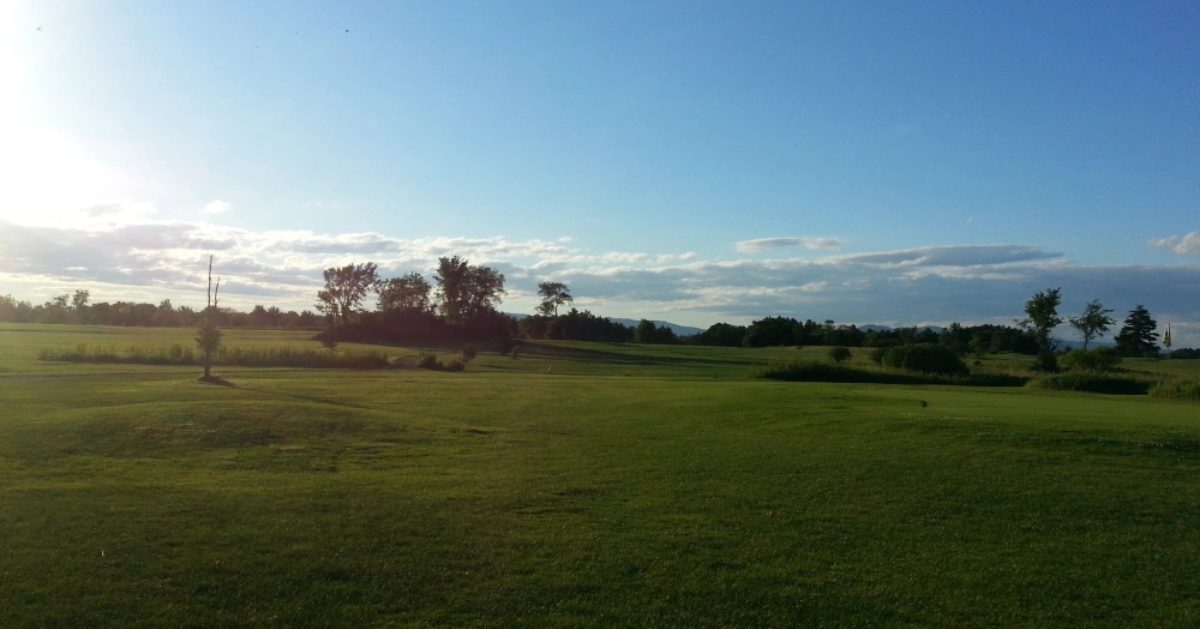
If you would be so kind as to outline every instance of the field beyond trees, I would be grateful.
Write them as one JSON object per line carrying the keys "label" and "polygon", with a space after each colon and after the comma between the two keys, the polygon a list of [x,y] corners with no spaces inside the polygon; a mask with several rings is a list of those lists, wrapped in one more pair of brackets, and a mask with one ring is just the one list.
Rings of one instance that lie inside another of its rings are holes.
{"label": "field beyond trees", "polygon": [[[38,352],[87,346],[161,348],[192,345],[192,330],[0,324],[0,575],[0,626],[427,625],[452,626],[810,626],[814,625],[1197,626],[1200,612],[1200,403],[1012,387],[785,382],[749,377],[768,361],[823,360],[826,348],[736,348],[559,342],[524,343],[516,357],[483,351],[460,373],[407,368],[426,349],[340,344],[336,352],[381,351],[404,368],[364,370],[215,367],[227,386],[200,383],[198,366],[44,362]],[[310,332],[227,330],[223,344],[234,349],[323,350]],[[1125,368],[1200,378],[1200,360],[1128,360]],[[985,357],[980,369],[1002,374],[1030,357]],[[855,350],[849,364],[867,364],[865,351]]]}

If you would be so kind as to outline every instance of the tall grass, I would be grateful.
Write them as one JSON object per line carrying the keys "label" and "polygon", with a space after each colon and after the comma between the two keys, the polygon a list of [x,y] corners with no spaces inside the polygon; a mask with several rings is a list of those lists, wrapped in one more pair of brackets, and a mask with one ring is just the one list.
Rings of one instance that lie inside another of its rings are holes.
{"label": "tall grass", "polygon": [[1181,400],[1200,401],[1200,381],[1188,380],[1175,380],[1157,384],[1150,391],[1150,396],[1156,398],[1174,400]]}
{"label": "tall grass", "polygon": [[[376,351],[343,351],[337,352],[307,348],[257,348],[223,347],[214,356],[214,364],[222,366],[371,369],[387,367],[389,359],[385,353]],[[197,358],[192,349],[177,344],[169,347],[130,346],[123,350],[80,344],[73,349],[43,349],[38,352],[39,359],[44,361],[98,363],[148,364],[155,365],[197,365]]]}

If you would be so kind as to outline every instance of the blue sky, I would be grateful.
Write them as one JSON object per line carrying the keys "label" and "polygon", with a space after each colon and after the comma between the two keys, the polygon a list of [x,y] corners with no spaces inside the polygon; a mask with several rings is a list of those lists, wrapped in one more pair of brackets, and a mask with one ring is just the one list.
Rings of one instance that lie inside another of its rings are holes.
{"label": "blue sky", "polygon": [[[1200,336],[1200,9],[1195,2],[563,3],[223,3],[4,3],[0,77],[15,96],[0,107],[1,129],[18,139],[0,150],[0,231],[0,291],[40,300],[68,286],[89,285],[100,299],[161,294],[187,300],[205,244],[230,265],[232,298],[302,307],[312,302],[322,265],[371,258],[396,271],[425,270],[446,246],[509,273],[509,310],[526,310],[536,279],[568,279],[584,305],[613,316],[653,316],[697,325],[769,314],[893,323],[1012,320],[1031,291],[1062,284],[1068,312],[1097,297],[1122,313],[1138,302]],[[79,253],[99,241],[106,245],[88,258]]]}

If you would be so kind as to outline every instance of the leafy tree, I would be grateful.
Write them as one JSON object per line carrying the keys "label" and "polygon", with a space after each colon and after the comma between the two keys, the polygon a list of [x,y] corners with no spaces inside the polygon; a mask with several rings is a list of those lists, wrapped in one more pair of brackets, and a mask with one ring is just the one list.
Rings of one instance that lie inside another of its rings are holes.
{"label": "leafy tree", "polygon": [[766,317],[751,323],[743,340],[744,345],[754,347],[793,345],[802,344],[806,325],[799,323],[795,318],[776,317]]}
{"label": "leafy tree", "polygon": [[1105,308],[1096,300],[1092,300],[1086,305],[1082,314],[1078,317],[1069,318],[1070,325],[1080,331],[1084,341],[1083,350],[1086,351],[1091,340],[1105,333],[1116,321],[1108,314],[1114,311]]}
{"label": "leafy tree", "polygon": [[652,321],[645,319],[641,319],[635,328],[634,333],[634,340],[638,343],[653,343],[655,338],[655,334],[657,330],[657,326]]}
{"label": "leafy tree", "polygon": [[468,261],[457,256],[439,258],[439,267],[435,278],[438,284],[439,307],[447,322],[453,324],[461,324],[495,309],[494,305],[502,301],[502,296],[507,293],[504,287],[505,276],[492,268],[484,266],[471,266]]}
{"label": "leafy tree", "polygon": [[967,354],[970,348],[971,336],[967,330],[957,322],[954,322],[939,335],[939,342],[961,356]]}
{"label": "leafy tree", "polygon": [[534,315],[521,319],[518,326],[522,336],[533,339],[562,339],[604,342],[626,342],[634,338],[634,328],[614,322],[607,318],[597,316],[585,310],[581,312],[572,307],[567,313],[554,317]]}
{"label": "leafy tree", "polygon": [[376,287],[378,295],[378,307],[380,311],[387,312],[406,309],[425,312],[430,310],[430,299],[431,285],[420,273],[412,272],[398,278],[393,278],[379,283]]}
{"label": "leafy tree", "polygon": [[77,320],[82,323],[89,323],[88,303],[90,295],[89,291],[84,289],[77,289],[72,296],[72,304],[71,308]]}
{"label": "leafy tree", "polygon": [[1140,356],[1157,355],[1160,349],[1157,343],[1159,336],[1155,331],[1157,324],[1145,307],[1139,304],[1129,313],[1122,327],[1115,338],[1117,350],[1124,356]]}
{"label": "leafy tree", "polygon": [[1056,311],[1061,302],[1060,287],[1038,292],[1025,303],[1025,311],[1027,318],[1018,322],[1020,326],[1032,332],[1036,340],[1038,347],[1040,368],[1045,371],[1053,371],[1057,369],[1056,360],[1053,353],[1054,345],[1050,337],[1051,332],[1063,321]]}
{"label": "leafy tree", "polygon": [[570,294],[568,286],[564,283],[558,282],[542,282],[538,284],[538,294],[543,298],[537,309],[540,314],[548,316],[557,316],[559,307],[569,303],[573,303],[573,296]]}
{"label": "leafy tree", "polygon": [[658,344],[674,344],[679,341],[674,331],[667,325],[659,326],[653,322],[642,318],[634,330],[634,340],[639,343]]}
{"label": "leafy tree", "polygon": [[350,264],[343,267],[335,267],[324,270],[325,287],[318,292],[318,302],[316,306],[320,311],[338,318],[341,324],[347,324],[353,312],[361,309],[362,302],[366,295],[378,282],[377,267],[374,263],[368,262],[364,264]]}
{"label": "leafy tree", "polygon": [[706,330],[692,337],[691,342],[701,345],[741,347],[747,332],[746,326],[735,325],[727,323],[715,323]]}
{"label": "leafy tree", "polygon": [[222,334],[217,325],[216,320],[218,313],[218,299],[220,283],[219,277],[214,291],[212,279],[212,271],[213,257],[210,256],[208,275],[208,288],[206,306],[202,322],[196,333],[195,341],[202,357],[204,370],[202,380],[207,381],[213,380],[211,373],[212,357],[220,347]]}

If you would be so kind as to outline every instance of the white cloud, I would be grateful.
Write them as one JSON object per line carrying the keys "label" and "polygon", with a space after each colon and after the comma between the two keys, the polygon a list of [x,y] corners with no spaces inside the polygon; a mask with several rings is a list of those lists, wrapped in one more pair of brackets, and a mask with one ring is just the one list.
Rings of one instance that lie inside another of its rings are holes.
{"label": "white cloud", "polygon": [[841,248],[842,243],[839,239],[824,237],[806,237],[791,236],[787,237],[773,237],[739,241],[734,244],[735,251],[750,253],[798,246],[810,250],[825,250]]}
{"label": "white cloud", "polygon": [[997,244],[995,245],[968,245],[924,247],[887,252],[859,254],[839,257],[836,261],[842,263],[856,263],[872,265],[888,268],[949,266],[950,267],[964,267],[1007,264],[1011,263],[1050,259],[1062,257],[1060,253],[1049,252],[1037,247]]}
{"label": "white cloud", "polygon": [[1176,235],[1150,241],[1150,245],[1157,248],[1163,248],[1168,250],[1177,255],[1192,256],[1200,256],[1200,231],[1193,231],[1181,236]]}
{"label": "white cloud", "polygon": [[221,214],[225,213],[230,210],[232,206],[229,202],[221,200],[213,200],[205,205],[202,209],[203,212],[210,215]]}

